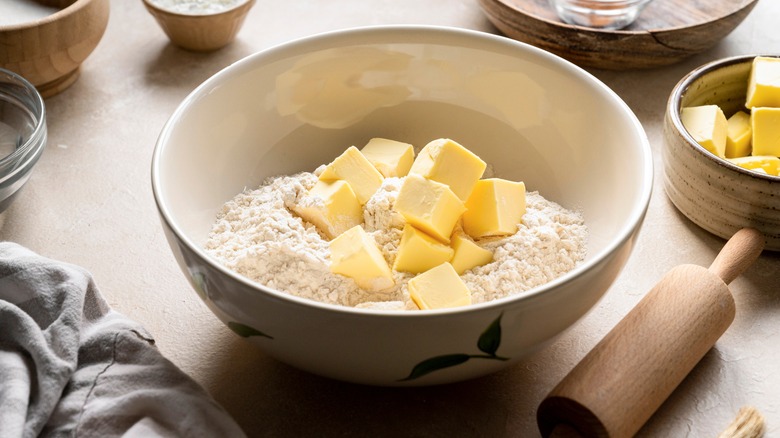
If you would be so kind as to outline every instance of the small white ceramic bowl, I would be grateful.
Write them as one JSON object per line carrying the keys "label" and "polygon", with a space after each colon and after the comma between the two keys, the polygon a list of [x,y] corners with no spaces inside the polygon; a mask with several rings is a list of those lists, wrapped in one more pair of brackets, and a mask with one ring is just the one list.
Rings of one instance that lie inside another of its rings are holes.
{"label": "small white ceramic bowl", "polygon": [[756,228],[765,235],[767,250],[780,251],[780,177],[760,174],[740,167],[707,151],[685,130],[680,118],[681,108],[709,104],[719,105],[727,117],[739,110],[745,110],[746,93],[752,61],[757,55],[745,55],[713,61],[694,70],[680,80],[671,93],[667,105],[664,127],[665,139],[663,153],[665,191],[672,202],[690,220],[704,229],[726,240],[738,230],[745,227]]}
{"label": "small white ceramic bowl", "polygon": [[[153,190],[167,238],[182,269],[202,299],[223,322],[279,360],[321,375],[353,382],[381,385],[424,385],[458,381],[497,371],[544,347],[586,313],[605,293],[625,264],[649,202],[652,183],[652,161],[646,133],[627,105],[608,87],[577,66],[534,47],[486,33],[438,27],[390,26],[339,31],[297,40],[250,56],[220,71],[190,94],[172,115],[158,139],[152,165]],[[457,139],[493,166],[497,176],[524,181],[528,188],[568,208],[581,209],[590,232],[587,259],[571,272],[550,283],[515,296],[461,308],[412,312],[346,308],[298,298],[253,282],[226,269],[202,248],[220,207],[246,187],[255,187],[268,176],[310,171],[341,153],[347,145],[363,144],[372,137],[386,137],[422,145],[440,136]],[[288,89],[286,83],[310,84],[305,75],[314,75],[315,83],[340,83],[344,94],[318,95],[314,89]],[[277,81],[283,75],[300,81]]]}

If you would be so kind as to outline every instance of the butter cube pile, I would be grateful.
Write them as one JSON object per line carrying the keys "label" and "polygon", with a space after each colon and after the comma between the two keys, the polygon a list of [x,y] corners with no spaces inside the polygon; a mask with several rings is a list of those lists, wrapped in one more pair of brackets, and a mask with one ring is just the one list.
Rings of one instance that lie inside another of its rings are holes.
{"label": "butter cube pile", "polygon": [[[467,305],[471,303],[471,293],[459,276],[468,270],[491,262],[494,255],[474,241],[486,237],[516,234],[526,208],[524,183],[495,178],[481,179],[487,166],[483,160],[461,145],[451,139],[437,139],[424,146],[415,158],[413,146],[407,143],[374,137],[360,150],[352,146],[326,166],[315,185],[309,192],[309,197],[316,200],[295,206],[292,211],[315,226],[330,240],[331,271],[351,278],[363,289],[373,291],[394,287],[393,271],[417,274],[408,283],[409,296],[420,309],[435,309]],[[363,228],[363,206],[381,186],[384,179],[391,177],[404,178],[393,207],[406,221],[392,268],[387,262],[371,236]]]}
{"label": "butter cube pile", "polygon": [[681,121],[688,131],[700,145],[710,152],[739,166],[753,171],[770,175],[780,176],[780,58],[764,57],[757,57],[753,59],[749,79],[744,111],[739,111],[727,117],[717,105],[705,105],[683,108],[681,112]]}

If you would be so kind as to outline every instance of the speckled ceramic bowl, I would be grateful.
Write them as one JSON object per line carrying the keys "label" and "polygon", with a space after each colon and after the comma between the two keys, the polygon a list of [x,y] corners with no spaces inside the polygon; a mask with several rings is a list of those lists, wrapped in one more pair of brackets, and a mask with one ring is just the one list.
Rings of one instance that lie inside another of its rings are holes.
{"label": "speckled ceramic bowl", "polygon": [[780,251],[780,177],[760,174],[737,166],[727,160],[719,158],[701,147],[685,129],[679,116],[683,107],[711,104],[718,104],[728,117],[739,109],[744,110],[749,74],[753,58],[760,55],[749,55],[729,58],[711,62],[696,69],[683,78],[674,88],[668,100],[664,126],[665,139],[663,152],[664,184],[667,195],[677,208],[692,221],[704,229],[726,240],[742,227],[753,227],[762,232],[766,239],[766,249]]}
{"label": "speckled ceramic bowl", "polygon": [[[314,373],[348,381],[380,385],[427,385],[463,380],[503,369],[545,346],[584,315],[606,292],[627,261],[648,205],[652,184],[652,157],[644,130],[627,105],[610,89],[579,67],[534,47],[486,33],[441,27],[389,26],[345,30],[297,40],[250,56],[220,71],[190,94],[175,111],[158,138],[152,165],[153,190],[167,238],[182,269],[201,298],[226,325],[278,359]],[[221,206],[247,187],[255,187],[268,177],[314,169],[344,151],[345,145],[361,144],[376,136],[402,140],[420,146],[440,136],[456,139],[492,165],[497,176],[526,182],[526,186],[565,207],[581,210],[589,230],[587,258],[571,272],[537,288],[494,301],[456,308],[421,311],[387,311],[336,306],[296,297],[252,281],[224,267],[203,248]]]}

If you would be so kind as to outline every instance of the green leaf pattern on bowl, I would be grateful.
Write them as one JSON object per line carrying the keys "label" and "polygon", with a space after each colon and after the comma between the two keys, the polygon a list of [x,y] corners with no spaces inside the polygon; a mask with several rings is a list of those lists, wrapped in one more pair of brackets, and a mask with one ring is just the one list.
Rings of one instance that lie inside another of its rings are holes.
{"label": "green leaf pattern on bowl", "polygon": [[491,323],[485,331],[479,337],[477,345],[479,350],[494,357],[500,345],[501,339],[501,329],[500,322],[502,314],[499,317]]}
{"label": "green leaf pattern on bowl", "polygon": [[415,365],[409,375],[398,381],[410,381],[439,370],[462,364],[471,359],[490,359],[504,361],[510,359],[496,354],[501,342],[501,329],[500,322],[503,315],[501,313],[482,333],[477,342],[477,349],[486,354],[471,354],[459,353],[436,356],[422,361]]}
{"label": "green leaf pattern on bowl", "polygon": [[206,289],[206,281],[205,276],[200,272],[194,271],[190,271],[192,283],[197,294],[204,302],[208,301],[208,295]]}

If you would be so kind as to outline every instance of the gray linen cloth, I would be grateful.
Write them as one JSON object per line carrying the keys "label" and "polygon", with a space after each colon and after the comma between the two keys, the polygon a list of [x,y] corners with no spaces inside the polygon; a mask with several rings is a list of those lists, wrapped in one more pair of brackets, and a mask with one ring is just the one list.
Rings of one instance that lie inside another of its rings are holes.
{"label": "gray linen cloth", "polygon": [[0,437],[157,437],[241,437],[245,435],[230,416],[197,383],[161,355],[149,333],[139,324],[112,310],[101,296],[90,274],[83,268],[43,257],[15,243],[0,242]]}

